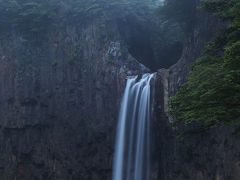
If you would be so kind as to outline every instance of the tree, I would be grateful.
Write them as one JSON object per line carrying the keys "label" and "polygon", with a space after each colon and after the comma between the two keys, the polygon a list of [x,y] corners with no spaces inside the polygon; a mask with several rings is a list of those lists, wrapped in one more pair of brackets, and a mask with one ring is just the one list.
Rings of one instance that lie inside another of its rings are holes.
{"label": "tree", "polygon": [[179,90],[169,101],[170,113],[176,120],[173,124],[175,126],[180,123],[184,123],[187,129],[182,135],[188,135],[194,133],[202,132],[219,126],[232,125],[239,126],[240,108],[240,4],[238,1],[230,0],[215,0],[211,1],[205,1],[204,5],[204,9],[216,15],[225,21],[229,21],[230,23],[229,27],[216,38],[213,42],[209,43],[203,56],[198,59],[194,65],[187,82]]}

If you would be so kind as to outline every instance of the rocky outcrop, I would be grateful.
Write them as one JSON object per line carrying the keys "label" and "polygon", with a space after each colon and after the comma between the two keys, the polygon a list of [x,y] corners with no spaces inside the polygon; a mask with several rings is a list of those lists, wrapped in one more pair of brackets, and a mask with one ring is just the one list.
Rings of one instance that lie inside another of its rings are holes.
{"label": "rocky outcrop", "polygon": [[170,124],[173,120],[169,117],[167,104],[168,102],[168,98],[176,93],[181,85],[185,82],[194,61],[202,54],[204,45],[214,36],[216,28],[223,25],[218,23],[215,19],[205,14],[199,13],[198,16],[200,24],[197,25],[192,33],[188,35],[187,43],[184,48],[182,58],[177,63],[167,70],[159,70],[158,77],[159,84],[156,88],[155,98],[158,98],[158,102],[155,105],[155,117],[154,121],[158,121],[157,135],[158,143],[156,152],[159,164],[156,173],[158,174],[158,178],[162,180],[236,180],[240,179],[240,153],[240,145],[239,134],[234,134],[234,129],[230,127],[221,127],[189,139],[182,141],[176,137],[180,131],[181,132],[182,127],[172,128]]}
{"label": "rocky outcrop", "polygon": [[106,180],[111,179],[112,159],[116,123],[117,119],[121,94],[124,87],[124,82],[126,75],[141,73],[148,70],[130,55],[120,37],[114,24],[109,25],[106,31],[114,32],[114,36],[109,36],[102,41],[97,23],[92,23],[81,27],[66,25],[60,28],[52,29],[41,42],[27,41],[21,33],[14,32],[0,40],[0,155],[0,179],[9,180],[71,180]]}

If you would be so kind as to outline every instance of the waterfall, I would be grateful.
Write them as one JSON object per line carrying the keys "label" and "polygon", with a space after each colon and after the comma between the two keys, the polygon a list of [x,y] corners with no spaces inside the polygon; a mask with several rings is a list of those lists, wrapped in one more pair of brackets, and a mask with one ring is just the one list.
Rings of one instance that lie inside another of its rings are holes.
{"label": "waterfall", "polygon": [[154,75],[155,74],[144,74],[140,80],[137,80],[137,76],[128,78],[121,106],[118,123],[116,139],[115,151],[113,169],[113,175],[112,180],[150,180],[150,114],[151,110],[150,93],[150,82]]}

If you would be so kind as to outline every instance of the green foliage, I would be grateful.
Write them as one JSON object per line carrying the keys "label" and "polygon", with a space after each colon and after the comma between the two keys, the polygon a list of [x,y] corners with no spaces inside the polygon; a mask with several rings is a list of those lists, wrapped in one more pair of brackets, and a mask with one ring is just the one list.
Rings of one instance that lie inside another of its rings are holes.
{"label": "green foliage", "polygon": [[37,33],[42,32],[48,28],[53,23],[61,23],[68,22],[81,23],[89,21],[89,19],[103,19],[106,21],[115,19],[120,18],[124,18],[127,16],[136,16],[142,13],[141,7],[145,6],[145,10],[151,3],[151,1],[144,1],[145,3],[141,1],[135,0],[121,0],[117,1],[113,0],[71,0],[67,1],[63,0],[43,0],[39,1],[29,0],[0,0],[0,27],[1,31],[9,31],[9,28],[17,29],[23,32],[32,33],[30,32]]}
{"label": "green foliage", "polygon": [[55,67],[58,65],[57,61],[55,60],[52,61],[52,66]]}
{"label": "green foliage", "polygon": [[198,59],[193,68],[187,82],[182,86],[175,96],[172,97],[169,102],[170,114],[177,119],[173,124],[174,126],[183,121],[187,129],[182,135],[188,135],[192,133],[200,132],[220,126],[229,125],[239,125],[240,109],[240,17],[240,3],[236,1],[215,0],[206,2],[205,6],[210,12],[215,13],[221,18],[230,20],[231,24],[223,33],[207,46],[204,55]]}
{"label": "green foliage", "polygon": [[[203,9],[210,13],[214,13],[213,14],[218,16],[223,20],[225,20],[233,17],[234,15],[232,14],[234,10],[234,8],[233,8],[236,2],[236,0],[214,0],[208,1],[210,0],[204,0],[204,4]],[[232,9],[229,9],[230,8]]]}
{"label": "green foliage", "polygon": [[71,66],[72,65],[76,64],[76,63],[79,58],[81,58],[82,52],[81,48],[79,47],[73,47],[69,55],[68,62]]}
{"label": "green foliage", "polygon": [[[149,59],[150,54],[154,54],[154,62],[152,65],[155,69],[161,67],[168,67],[174,63],[181,56],[183,37],[179,25],[163,22],[166,20],[161,17],[156,17],[154,11],[157,7],[154,0],[70,0],[0,0],[0,35],[5,37],[6,33],[16,32],[22,34],[22,39],[27,45],[33,41],[44,42],[44,39],[51,28],[53,29],[57,26],[60,27],[65,24],[72,24],[77,27],[82,26],[93,21],[97,23],[96,34],[101,43],[116,32],[111,32],[111,28],[108,29],[109,22],[115,21],[119,25],[119,29],[125,29],[128,37],[133,43],[127,42],[130,47],[129,49],[136,54],[141,54],[139,57],[136,55],[136,58],[142,59],[143,55],[145,59]],[[70,56],[69,61],[71,65],[75,63],[74,51]]]}
{"label": "green foliage", "polygon": [[112,64],[116,64],[116,62],[117,64],[116,59],[112,58],[110,58],[109,57],[108,62]]}
{"label": "green foliage", "polygon": [[56,14],[54,11],[56,7],[55,6],[56,1],[54,0],[46,1],[48,0],[43,0],[39,2],[37,2],[26,0],[1,0],[0,3],[0,12],[1,10],[0,20],[1,24],[0,25],[1,31],[5,30],[9,31],[12,27],[13,28],[17,29],[22,32],[33,33],[45,32],[46,26],[50,25],[52,18],[56,16]]}

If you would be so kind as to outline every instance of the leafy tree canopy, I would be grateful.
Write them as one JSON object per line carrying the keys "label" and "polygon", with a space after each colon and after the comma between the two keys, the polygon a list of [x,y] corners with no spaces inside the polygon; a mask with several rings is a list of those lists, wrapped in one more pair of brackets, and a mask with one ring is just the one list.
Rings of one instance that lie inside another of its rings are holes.
{"label": "leafy tree canopy", "polygon": [[170,113],[176,120],[172,125],[176,125],[182,122],[184,123],[187,130],[181,134],[184,135],[188,135],[205,131],[219,126],[232,125],[239,126],[240,110],[240,5],[239,1],[231,0],[214,0],[210,1],[205,1],[203,8],[219,17],[223,20],[228,20],[230,23],[229,27],[219,36],[212,42],[207,45],[203,56],[198,59],[193,67],[187,82],[182,86],[175,96],[171,97],[169,103],[170,109]]}

